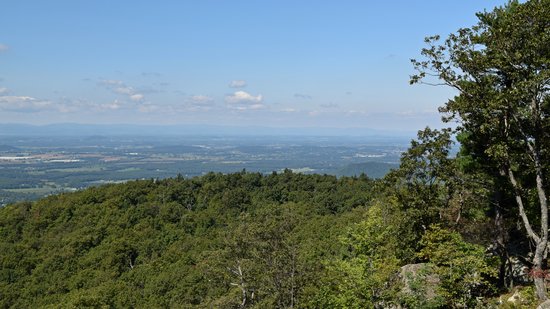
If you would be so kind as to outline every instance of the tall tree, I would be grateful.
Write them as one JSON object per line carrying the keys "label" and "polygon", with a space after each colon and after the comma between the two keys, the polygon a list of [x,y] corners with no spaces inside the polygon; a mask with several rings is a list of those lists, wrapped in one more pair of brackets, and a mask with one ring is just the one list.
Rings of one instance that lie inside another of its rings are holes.
{"label": "tall tree", "polygon": [[475,155],[482,157],[506,179],[513,193],[518,212],[527,236],[534,243],[533,267],[532,271],[538,298],[542,300],[547,299],[546,288],[544,283],[545,265],[548,249],[548,166],[550,151],[550,0],[531,0],[523,3],[512,1],[489,12],[477,13],[479,23],[469,28],[464,28],[451,35],[443,42],[436,36],[426,38],[427,47],[422,50],[423,60],[411,60],[419,73],[411,77],[411,83],[442,84],[453,88],[459,93],[439,110],[446,113],[444,120],[458,122],[459,130],[468,133],[469,143],[480,146],[481,151]]}

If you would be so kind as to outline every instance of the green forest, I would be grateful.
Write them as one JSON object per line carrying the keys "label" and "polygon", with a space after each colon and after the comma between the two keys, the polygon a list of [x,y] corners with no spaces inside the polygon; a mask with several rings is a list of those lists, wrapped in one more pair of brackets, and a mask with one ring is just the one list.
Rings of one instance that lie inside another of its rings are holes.
{"label": "green forest", "polygon": [[401,157],[400,165],[381,179],[300,174],[287,170],[270,174],[243,172],[230,174],[212,173],[189,179],[180,176],[169,179],[138,180],[50,196],[34,202],[21,202],[0,208],[0,308],[415,308],[530,308],[550,306],[547,293],[548,269],[548,211],[550,152],[550,0],[512,1],[491,11],[477,13],[478,23],[445,37],[429,36],[419,58],[411,61],[416,74],[411,77],[411,84],[443,85],[454,89],[457,94],[439,108],[448,129],[422,129]]}

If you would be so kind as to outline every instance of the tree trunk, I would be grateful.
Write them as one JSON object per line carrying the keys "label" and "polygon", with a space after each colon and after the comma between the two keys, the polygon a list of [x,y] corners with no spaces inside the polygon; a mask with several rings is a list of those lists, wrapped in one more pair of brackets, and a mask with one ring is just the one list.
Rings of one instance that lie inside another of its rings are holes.
{"label": "tree trunk", "polygon": [[[246,285],[241,267],[240,262],[241,261],[237,260],[237,265],[238,266],[233,269],[230,268],[229,270],[238,277],[239,281],[239,283],[231,283],[229,284],[237,287],[241,289],[242,295],[242,300],[240,306],[240,308],[245,308],[247,304],[247,290]],[[253,295],[252,293],[252,297],[253,299]]]}
{"label": "tree trunk", "polygon": [[543,263],[546,257],[548,240],[548,205],[544,181],[543,171],[540,152],[537,144],[533,145],[528,142],[529,148],[532,153],[535,165],[537,194],[538,194],[541,216],[540,221],[541,229],[540,240],[537,244],[534,259],[534,263],[535,269],[539,274],[534,277],[535,285],[538,298],[542,301],[547,299],[546,286],[545,281],[546,273],[543,269]]}
{"label": "tree trunk", "polygon": [[535,255],[533,259],[533,265],[532,274],[534,281],[537,296],[539,300],[543,301],[548,299],[546,291],[545,276],[545,272],[543,269],[543,263],[546,255],[548,240],[548,206],[542,178],[542,174],[539,161],[536,161],[537,173],[537,189],[539,197],[539,201],[541,210],[541,236],[537,235],[533,230],[530,224],[525,211],[519,185],[516,180],[512,169],[508,166],[508,175],[515,192],[516,202],[517,202],[520,214],[529,237],[533,240],[536,246]]}
{"label": "tree trunk", "polygon": [[543,266],[544,254],[546,250],[546,243],[541,242],[537,244],[537,245],[533,262],[534,262],[534,267],[533,274],[536,291],[537,296],[539,300],[543,301],[548,299],[547,297],[545,279],[545,274],[546,274],[543,270]]}

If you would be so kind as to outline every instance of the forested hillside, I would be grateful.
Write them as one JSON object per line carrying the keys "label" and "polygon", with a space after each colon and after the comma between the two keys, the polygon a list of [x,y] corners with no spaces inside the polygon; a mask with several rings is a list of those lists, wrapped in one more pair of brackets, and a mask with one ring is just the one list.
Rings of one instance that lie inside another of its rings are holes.
{"label": "forested hillside", "polygon": [[[522,2],[514,1],[488,12],[478,13],[479,24],[459,30],[442,41],[439,36],[428,37],[420,59],[412,61],[417,73],[410,82],[451,86],[457,94],[439,109],[450,128],[421,130],[401,158],[400,166],[381,179],[300,174],[289,171],[267,175],[256,173],[210,174],[190,179],[141,180],[48,197],[32,203],[11,204],[0,210],[0,306],[7,308],[63,307],[214,308],[472,308],[479,307],[532,308],[540,304],[550,306],[547,291],[548,269],[548,200],[550,160],[550,0],[534,0]],[[451,155],[452,143],[458,143],[459,153]]]}
{"label": "forested hillside", "polygon": [[230,175],[212,174],[189,180],[180,178],[157,181],[147,180],[89,189],[81,192],[48,197],[34,203],[23,203],[7,206],[0,213],[1,270],[0,301],[3,307],[31,308],[41,306],[57,307],[61,304],[68,307],[99,306],[132,307],[237,307],[240,303],[262,307],[286,307],[306,305],[319,290],[324,270],[324,261],[344,253],[346,247],[338,239],[348,225],[361,220],[365,213],[364,207],[373,197],[374,182],[366,178],[336,178],[332,176],[294,174],[287,172],[266,176],[244,172]]}
{"label": "forested hillside", "polygon": [[[372,180],[365,176],[355,178],[296,174],[289,170],[265,176],[258,173],[211,174],[191,179],[141,180],[48,197],[32,203],[12,204],[0,210],[0,248],[2,259],[0,294],[2,307],[95,307],[270,308],[360,308],[396,304],[414,307],[470,306],[478,303],[481,296],[484,303],[516,278],[502,274],[499,281],[499,270],[508,262],[495,250],[486,250],[500,235],[491,217],[491,182],[482,174],[459,173],[461,161],[447,158],[451,142],[449,133],[425,129],[403,157],[401,167],[382,180]],[[419,287],[407,293],[399,268],[411,264],[425,265],[427,272],[438,277],[441,283],[433,296],[427,296],[423,288],[426,275],[413,278]],[[524,237],[507,240],[516,247],[524,244]]]}

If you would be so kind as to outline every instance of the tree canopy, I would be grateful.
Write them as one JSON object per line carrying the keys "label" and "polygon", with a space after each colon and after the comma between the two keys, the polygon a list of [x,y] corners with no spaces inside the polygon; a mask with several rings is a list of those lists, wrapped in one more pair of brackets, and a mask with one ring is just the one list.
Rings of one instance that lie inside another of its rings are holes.
{"label": "tree canopy", "polygon": [[[541,274],[548,249],[548,172],[550,131],[550,0],[533,0],[523,3],[513,1],[490,12],[477,13],[479,23],[469,28],[464,28],[449,36],[443,43],[439,43],[440,36],[426,38],[429,47],[422,50],[423,61],[412,60],[419,73],[411,78],[411,82],[441,83],[457,90],[458,94],[440,109],[446,114],[446,120],[458,122],[457,131],[463,133],[463,149],[488,171],[492,170],[495,177],[505,177],[516,201],[516,207],[527,235],[536,247],[533,259],[533,272]],[[547,299],[543,276],[534,276],[539,299]]]}
{"label": "tree canopy", "polygon": [[[410,82],[452,86],[457,94],[441,107],[445,120],[457,124],[440,130],[424,128],[402,156],[400,166],[378,181],[365,176],[345,177],[297,174],[287,170],[269,175],[244,172],[225,175],[213,173],[190,179],[141,180],[115,185],[108,185],[6,206],[0,212],[0,307],[147,307],[224,308],[369,308],[392,307],[415,308],[532,307],[547,299],[548,203],[550,156],[550,0],[533,0],[524,2],[512,1],[491,11],[478,13],[478,24],[457,31],[441,42],[440,36],[427,37],[421,60],[412,60],[418,72]],[[516,292],[524,296],[518,303],[505,304],[503,294]]]}

